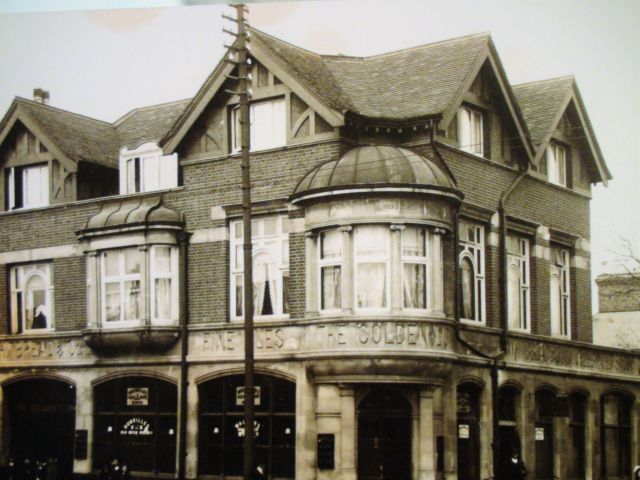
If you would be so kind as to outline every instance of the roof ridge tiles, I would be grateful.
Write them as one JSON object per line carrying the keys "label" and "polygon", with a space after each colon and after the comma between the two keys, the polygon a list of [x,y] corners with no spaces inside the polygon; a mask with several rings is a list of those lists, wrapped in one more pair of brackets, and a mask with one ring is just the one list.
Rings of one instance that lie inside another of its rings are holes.
{"label": "roof ridge tiles", "polygon": [[569,80],[575,81],[575,75],[571,74],[560,76],[546,79],[536,80],[527,82],[523,82],[518,84],[513,84],[511,88],[516,88],[529,86],[533,86],[535,85],[562,81]]}
{"label": "roof ridge tiles", "polygon": [[93,117],[57,107],[50,105],[41,103],[18,96],[14,99],[19,102],[25,102],[29,105],[46,109],[54,110],[60,113],[72,115],[78,117],[89,120],[101,123],[108,126],[113,126],[113,124],[107,121],[98,119]]}
{"label": "roof ridge tiles", "polygon": [[289,47],[296,49],[315,56],[319,58],[323,58],[321,54],[312,51],[291,43],[280,38],[267,33],[252,26],[249,27],[250,31],[259,35],[262,35],[270,39],[280,43],[284,44]]}

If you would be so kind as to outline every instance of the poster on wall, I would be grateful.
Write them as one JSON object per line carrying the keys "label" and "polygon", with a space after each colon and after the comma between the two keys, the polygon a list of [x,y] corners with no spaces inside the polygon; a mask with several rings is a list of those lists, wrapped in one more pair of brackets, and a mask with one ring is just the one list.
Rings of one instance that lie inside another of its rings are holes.
{"label": "poster on wall", "polygon": [[536,429],[535,427],[535,440],[538,441],[544,441],[545,437],[545,435],[544,428],[537,427]]}
{"label": "poster on wall", "polygon": [[463,439],[469,439],[469,432],[470,432],[468,424],[459,424],[458,427],[458,438]]}
{"label": "poster on wall", "polygon": [[127,388],[127,406],[148,406],[149,402],[149,389],[146,387],[133,387],[131,388]]}
{"label": "poster on wall", "polygon": [[[244,387],[236,387],[236,406],[244,406],[245,398],[245,391]],[[261,399],[261,387],[257,385],[254,389],[254,405],[259,406]]]}

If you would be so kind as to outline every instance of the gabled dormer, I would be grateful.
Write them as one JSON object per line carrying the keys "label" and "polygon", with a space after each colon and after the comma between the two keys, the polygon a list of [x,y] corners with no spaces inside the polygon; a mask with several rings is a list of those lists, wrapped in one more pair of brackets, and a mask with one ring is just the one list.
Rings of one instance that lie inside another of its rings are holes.
{"label": "gabled dormer", "polygon": [[472,155],[514,166],[526,166],[533,157],[534,150],[529,140],[529,133],[491,39],[487,36],[485,45],[476,58],[474,64],[469,70],[460,86],[457,95],[444,112],[440,126],[445,132],[445,141]]}
{"label": "gabled dormer", "polygon": [[40,95],[37,102],[16,98],[0,124],[0,168],[2,201],[0,210],[7,211],[45,207],[50,205],[112,194],[117,192],[117,141],[112,127],[107,123],[58,109],[41,102],[45,99]]}
{"label": "gabled dormer", "polygon": [[536,150],[533,163],[533,168],[539,176],[554,185],[585,193],[590,193],[590,184],[601,182],[605,184],[611,177],[604,160],[573,76],[559,78],[523,84],[514,87],[514,91],[529,127]]}

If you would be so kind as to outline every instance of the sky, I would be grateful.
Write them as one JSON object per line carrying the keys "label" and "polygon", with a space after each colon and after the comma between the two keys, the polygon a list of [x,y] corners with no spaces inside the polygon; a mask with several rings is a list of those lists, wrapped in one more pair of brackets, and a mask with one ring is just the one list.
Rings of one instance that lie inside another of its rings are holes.
{"label": "sky", "polygon": [[[595,186],[592,203],[592,267],[594,275],[615,271],[625,239],[640,253],[640,57],[636,49],[640,42],[640,1],[632,0],[406,0],[384,1],[345,0],[332,1],[249,2],[249,21],[256,28],[317,53],[357,55],[371,55],[479,32],[490,32],[511,84],[574,74],[605,159],[614,178],[607,187]],[[223,4],[197,0],[0,0],[0,116],[6,112],[14,96],[31,98],[34,87],[51,91],[51,105],[112,122],[133,108],[192,97],[224,53],[223,45],[233,40],[221,32],[226,23],[220,14],[233,12]]]}

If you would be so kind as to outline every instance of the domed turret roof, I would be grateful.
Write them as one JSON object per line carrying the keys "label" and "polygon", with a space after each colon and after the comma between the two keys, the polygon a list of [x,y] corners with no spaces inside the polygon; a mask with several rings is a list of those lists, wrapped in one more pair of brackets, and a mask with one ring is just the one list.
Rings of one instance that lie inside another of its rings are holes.
{"label": "domed turret roof", "polygon": [[392,191],[438,192],[453,194],[460,199],[461,195],[457,190],[454,179],[433,161],[404,148],[392,146],[364,146],[351,149],[338,160],[329,161],[314,168],[298,184],[292,196],[293,201],[330,193],[346,193],[351,190],[360,191],[364,188],[373,191],[377,190]]}

